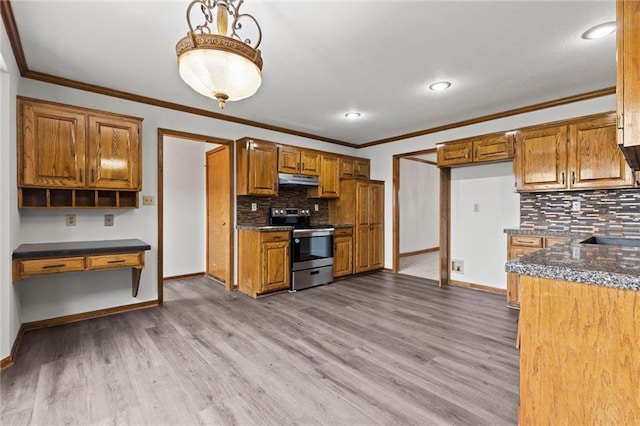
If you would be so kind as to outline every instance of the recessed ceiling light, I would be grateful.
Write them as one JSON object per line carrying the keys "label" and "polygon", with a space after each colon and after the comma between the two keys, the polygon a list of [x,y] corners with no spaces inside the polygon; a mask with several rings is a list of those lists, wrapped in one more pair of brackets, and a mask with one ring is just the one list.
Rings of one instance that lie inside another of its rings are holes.
{"label": "recessed ceiling light", "polygon": [[429,89],[433,91],[440,91],[448,89],[451,85],[451,83],[447,81],[439,81],[433,83],[429,85]]}
{"label": "recessed ceiling light", "polygon": [[360,118],[362,114],[358,112],[347,112],[345,115],[346,118],[351,119],[356,119]]}
{"label": "recessed ceiling light", "polygon": [[582,38],[588,40],[602,38],[616,31],[616,24],[615,20],[610,22],[607,22],[596,26],[588,30],[582,34]]}

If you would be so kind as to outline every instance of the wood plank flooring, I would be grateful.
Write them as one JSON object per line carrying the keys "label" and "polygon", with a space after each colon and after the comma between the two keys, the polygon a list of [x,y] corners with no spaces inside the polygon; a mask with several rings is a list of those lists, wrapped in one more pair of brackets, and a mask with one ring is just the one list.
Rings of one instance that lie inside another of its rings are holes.
{"label": "wood plank flooring", "polygon": [[203,277],[166,282],[164,306],[25,333],[15,365],[0,374],[1,425],[53,424],[281,425],[290,424],[329,425],[417,424],[500,425],[517,424],[518,386],[518,352],[514,348],[517,313],[507,308],[503,296],[455,287],[438,288],[435,282],[420,278],[380,272],[290,294],[285,293],[254,300],[237,292],[226,292],[223,287]]}

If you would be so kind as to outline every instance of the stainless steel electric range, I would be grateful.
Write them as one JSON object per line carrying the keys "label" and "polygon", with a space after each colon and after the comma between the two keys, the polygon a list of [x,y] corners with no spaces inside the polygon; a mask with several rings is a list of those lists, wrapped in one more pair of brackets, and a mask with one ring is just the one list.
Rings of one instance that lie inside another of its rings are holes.
{"label": "stainless steel electric range", "polygon": [[291,282],[290,291],[295,291],[328,283],[333,282],[333,241],[334,227],[328,224],[316,225],[310,225],[311,214],[309,210],[296,208],[288,208],[284,209],[270,208],[269,225],[280,226],[292,226],[291,249]]}

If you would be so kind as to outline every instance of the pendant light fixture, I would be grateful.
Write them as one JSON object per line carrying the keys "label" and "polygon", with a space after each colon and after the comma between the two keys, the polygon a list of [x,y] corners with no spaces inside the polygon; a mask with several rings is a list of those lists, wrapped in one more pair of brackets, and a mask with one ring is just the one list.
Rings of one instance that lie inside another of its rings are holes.
{"label": "pendant light fixture", "polygon": [[[223,110],[227,101],[236,101],[252,96],[260,87],[262,79],[262,60],[259,48],[262,36],[261,29],[255,18],[248,14],[240,14],[240,8],[245,0],[194,0],[188,5],[186,17],[190,32],[176,44],[180,77],[197,92],[218,101],[219,107]],[[238,32],[242,32],[244,22],[254,25],[257,32],[257,39],[255,43],[247,38],[242,40]],[[205,22],[194,27],[191,20],[194,6],[198,6]]]}

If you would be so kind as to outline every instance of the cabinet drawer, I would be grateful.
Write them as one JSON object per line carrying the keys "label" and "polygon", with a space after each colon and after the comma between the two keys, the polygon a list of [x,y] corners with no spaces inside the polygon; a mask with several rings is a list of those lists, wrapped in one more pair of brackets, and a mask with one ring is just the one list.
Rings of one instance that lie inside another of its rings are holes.
{"label": "cabinet drawer", "polygon": [[278,242],[289,241],[290,237],[289,232],[287,231],[280,231],[278,232],[262,232],[261,235],[261,242]]}
{"label": "cabinet drawer", "polygon": [[543,247],[543,237],[532,236],[518,235],[510,235],[510,245],[512,246],[531,247],[535,247],[539,248]]}
{"label": "cabinet drawer", "polygon": [[142,266],[144,262],[142,253],[126,253],[124,254],[94,255],[87,257],[87,265],[88,269],[99,269],[116,268],[129,267]]}
{"label": "cabinet drawer", "polygon": [[83,271],[85,267],[85,262],[84,257],[71,257],[67,258],[37,259],[24,260],[19,262],[18,268],[21,276],[25,276],[67,272]]}
{"label": "cabinet drawer", "polygon": [[515,247],[508,250],[508,260],[512,260],[533,252],[539,249],[538,247]]}
{"label": "cabinet drawer", "polygon": [[335,229],[334,234],[334,238],[338,237],[351,236],[353,235],[353,228],[351,227],[348,227],[344,228],[339,228]]}

